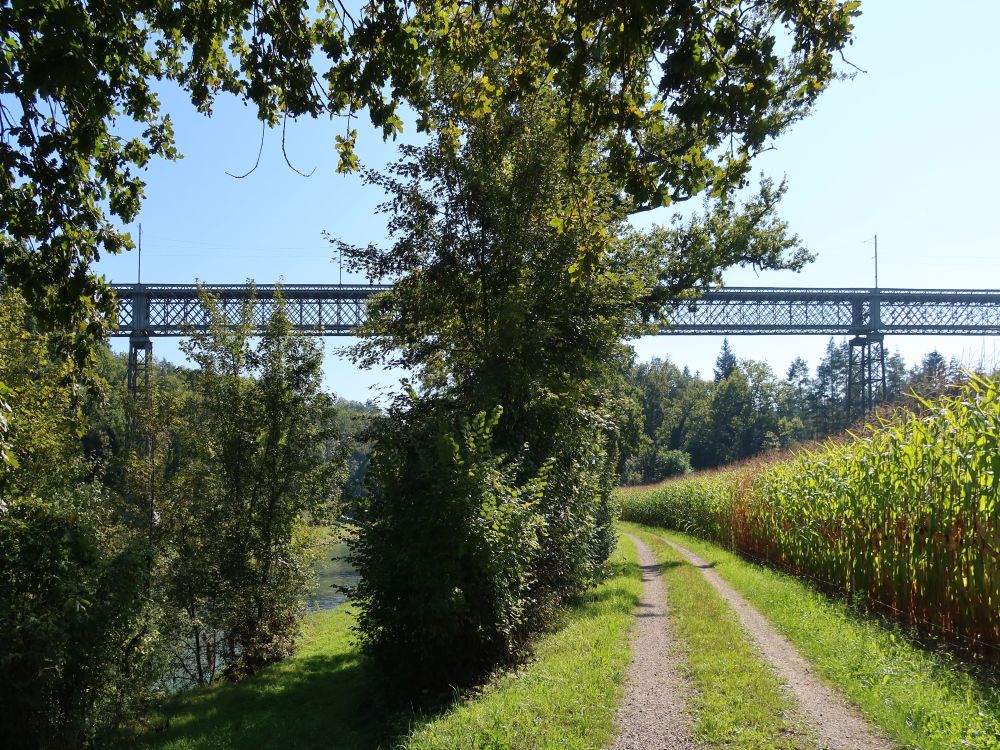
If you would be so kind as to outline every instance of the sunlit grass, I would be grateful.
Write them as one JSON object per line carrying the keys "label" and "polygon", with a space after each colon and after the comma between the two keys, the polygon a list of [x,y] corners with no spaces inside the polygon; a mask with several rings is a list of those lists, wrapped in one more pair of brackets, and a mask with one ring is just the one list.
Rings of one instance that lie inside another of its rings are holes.
{"label": "sunlit grass", "polygon": [[903,628],[861,613],[841,601],[832,600],[800,580],[747,561],[712,544],[681,534],[658,529],[654,531],[688,548],[713,565],[716,571],[781,631],[816,668],[818,672],[855,702],[869,719],[903,747],[924,750],[995,750],[1000,747],[1000,687],[994,680],[979,678],[947,652],[928,650],[912,640]]}
{"label": "sunlit grass", "polygon": [[379,723],[366,713],[362,697],[366,686],[363,660],[351,642],[350,628],[355,614],[345,607],[307,616],[301,646],[295,656],[237,684],[217,684],[207,688],[193,690],[167,701],[159,715],[151,717],[151,725],[165,728],[145,733],[137,744],[142,747],[176,750],[200,748],[299,748],[326,747],[341,750],[362,750],[379,746]]}
{"label": "sunlit grass", "polygon": [[[525,750],[602,748],[613,739],[615,713],[621,698],[624,677],[630,658],[629,637],[635,608],[641,593],[641,581],[631,542],[624,540],[614,559],[616,574],[583,597],[568,613],[562,626],[539,642],[534,659],[522,671],[502,677],[474,699],[463,702],[453,710],[413,732],[404,745],[411,750],[431,748],[454,749]],[[627,548],[627,557],[620,550]]]}

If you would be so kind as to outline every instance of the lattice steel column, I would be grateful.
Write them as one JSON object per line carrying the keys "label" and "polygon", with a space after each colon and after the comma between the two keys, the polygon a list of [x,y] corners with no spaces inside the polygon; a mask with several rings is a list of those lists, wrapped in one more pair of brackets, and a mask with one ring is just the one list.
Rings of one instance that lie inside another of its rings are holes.
{"label": "lattice steel column", "polygon": [[128,391],[134,395],[140,392],[147,392],[149,383],[149,370],[152,365],[152,344],[149,334],[149,298],[145,285],[137,284],[130,295],[128,308],[123,320],[119,321],[123,329],[128,331],[130,344],[127,371]]}
{"label": "lattice steel column", "polygon": [[150,369],[152,365],[152,340],[147,336],[139,335],[130,337],[130,346],[127,370],[128,389],[130,394],[135,395],[148,392]]}
{"label": "lattice steel column", "polygon": [[880,333],[855,336],[849,343],[849,364],[847,390],[847,405],[848,421],[852,422],[869,414],[875,406],[886,399],[886,376],[883,337]]}

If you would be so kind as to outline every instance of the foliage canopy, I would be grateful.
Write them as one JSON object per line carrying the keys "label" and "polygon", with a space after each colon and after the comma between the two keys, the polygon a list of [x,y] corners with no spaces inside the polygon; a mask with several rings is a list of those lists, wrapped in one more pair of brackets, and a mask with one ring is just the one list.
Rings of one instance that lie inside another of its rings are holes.
{"label": "foliage canopy", "polygon": [[[352,13],[341,1],[223,0],[209,4],[136,0],[108,3],[40,1],[0,7],[0,157],[5,177],[0,182],[0,272],[21,289],[42,320],[76,337],[77,345],[106,332],[114,306],[109,289],[88,270],[99,253],[118,253],[132,244],[120,227],[136,218],[145,187],[140,173],[154,158],[176,159],[170,116],[160,106],[158,81],[180,84],[198,110],[210,115],[215,97],[226,92],[253,104],[263,125],[274,127],[300,115],[345,117],[345,131],[335,139],[343,171],[357,168],[355,118],[364,114],[388,138],[401,131],[404,106],[416,113],[417,130],[461,133],[469,123],[499,107],[528,113],[540,90],[550,88],[568,105],[565,113],[570,157],[564,162],[569,180],[586,148],[600,139],[611,184],[639,210],[685,199],[709,188],[718,196],[744,181],[753,155],[804,113],[834,76],[834,56],[849,43],[858,0],[723,0],[647,0],[643,2],[507,0],[465,3],[430,0],[384,0]],[[457,106],[448,120],[434,110],[443,80],[456,74],[461,82],[446,92]],[[567,216],[585,220],[587,199],[567,207]]]}
{"label": "foliage canopy", "polygon": [[99,374],[114,384],[103,393],[82,394],[89,425],[81,430],[78,388],[65,378],[67,363],[56,355],[51,337],[34,332],[21,295],[5,290],[0,295],[0,377],[10,409],[4,439],[7,456],[0,468],[0,662],[5,679],[0,686],[0,746],[15,748],[78,748],[107,745],[108,734],[143,708],[155,689],[191,680],[207,682],[217,674],[239,677],[287,654],[296,636],[317,528],[336,512],[344,471],[345,444],[337,427],[333,400],[320,391],[321,353],[315,340],[292,332],[279,302],[259,342],[248,341],[249,322],[235,332],[220,324],[216,306],[207,300],[215,326],[186,345],[200,372],[156,364],[149,399],[133,399],[125,392],[124,361],[99,348]]}

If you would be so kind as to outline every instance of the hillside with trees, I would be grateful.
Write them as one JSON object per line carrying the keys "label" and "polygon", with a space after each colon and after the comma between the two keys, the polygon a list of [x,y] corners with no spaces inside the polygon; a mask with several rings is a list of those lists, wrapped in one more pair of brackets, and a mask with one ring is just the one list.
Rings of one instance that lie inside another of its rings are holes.
{"label": "hillside with trees", "polygon": [[[636,434],[641,423],[641,434],[628,446],[620,461],[621,480],[628,485],[650,483],[694,469],[710,468],[835,435],[850,427],[846,405],[849,349],[847,341],[830,340],[814,371],[800,356],[793,360],[782,378],[766,362],[740,358],[724,340],[710,379],[665,359],[630,365],[627,378],[641,410],[632,420]],[[963,369],[956,360],[946,361],[938,351],[929,352],[918,364],[908,367],[898,351],[886,357],[886,403],[900,403],[911,390],[927,393],[964,379]]]}

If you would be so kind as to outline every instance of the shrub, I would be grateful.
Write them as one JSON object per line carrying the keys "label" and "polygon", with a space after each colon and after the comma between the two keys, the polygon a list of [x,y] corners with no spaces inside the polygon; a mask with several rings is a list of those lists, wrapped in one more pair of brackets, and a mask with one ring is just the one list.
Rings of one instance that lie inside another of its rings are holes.
{"label": "shrub", "polygon": [[11,499],[0,513],[0,675],[0,746],[7,748],[84,748],[116,726],[141,699],[155,669],[156,652],[146,616],[147,548],[135,539],[125,543],[116,538],[100,509],[105,503],[96,487],[84,486],[63,497],[45,500],[30,496]]}
{"label": "shrub", "polygon": [[677,449],[670,449],[652,444],[643,453],[637,456],[630,456],[625,463],[621,478],[622,484],[627,485],[650,484],[657,483],[670,478],[686,474],[692,472],[691,457],[688,452]]}
{"label": "shrub", "polygon": [[367,477],[368,495],[358,500],[359,535],[351,544],[351,560],[362,576],[352,595],[360,605],[359,631],[364,648],[401,686],[432,686],[472,680],[494,665],[514,656],[524,634],[532,565],[539,549],[538,534],[543,522],[537,503],[547,480],[547,470],[525,484],[516,483],[517,463],[493,456],[491,443],[499,412],[482,413],[467,421],[455,416],[445,403],[414,399],[407,410],[398,409],[378,423]]}
{"label": "shrub", "polygon": [[0,405],[0,534],[0,748],[81,748],[95,743],[145,697],[159,658],[148,594],[150,565],[148,535],[122,521],[121,499],[88,480],[95,472],[82,461],[78,434],[80,397],[88,390],[73,387],[64,361],[52,355],[52,338],[34,334],[21,297],[0,288],[0,395],[5,403]]}
{"label": "shrub", "polygon": [[656,478],[652,481],[661,481],[664,479],[690,473],[692,469],[690,456],[687,452],[680,450],[673,450],[661,449],[657,452],[656,459]]}

